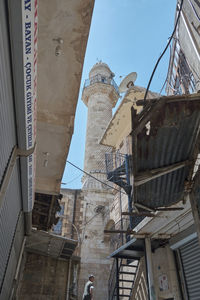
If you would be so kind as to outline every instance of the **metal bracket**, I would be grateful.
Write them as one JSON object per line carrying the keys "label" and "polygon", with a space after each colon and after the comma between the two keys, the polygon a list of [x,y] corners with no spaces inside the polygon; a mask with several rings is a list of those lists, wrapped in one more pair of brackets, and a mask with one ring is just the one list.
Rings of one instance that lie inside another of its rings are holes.
{"label": "metal bracket", "polygon": [[34,153],[36,146],[36,142],[33,147],[27,150],[22,149],[18,148],[17,149],[17,156],[27,157]]}
{"label": "metal bracket", "polygon": [[23,157],[27,157],[35,152],[36,142],[33,147],[27,150],[23,150],[16,147],[18,146],[14,146],[6,168],[4,176],[1,183],[0,190],[0,208],[2,204],[7,190],[8,185],[10,181],[11,176],[18,156]]}

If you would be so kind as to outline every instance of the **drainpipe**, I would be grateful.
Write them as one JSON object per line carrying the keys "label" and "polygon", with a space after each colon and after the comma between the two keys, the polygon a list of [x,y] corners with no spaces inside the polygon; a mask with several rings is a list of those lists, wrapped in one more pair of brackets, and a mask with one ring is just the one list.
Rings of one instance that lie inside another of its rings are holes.
{"label": "drainpipe", "polygon": [[[121,230],[125,229],[123,227],[122,211],[122,205],[121,192],[121,188],[119,194],[120,198],[119,196],[119,200],[120,204],[119,202],[120,206],[119,204],[120,208],[121,222],[120,221],[121,225]],[[124,241],[124,237],[122,232],[121,234],[121,238],[122,244],[123,246]]]}
{"label": "drainpipe", "polygon": [[156,300],[155,289],[154,285],[153,272],[152,254],[151,249],[151,239],[149,238],[145,238],[145,248],[146,260],[147,276],[148,286],[149,300]]}
{"label": "drainpipe", "polygon": [[73,260],[69,259],[69,266],[68,273],[67,284],[66,299],[67,300],[71,299],[69,298],[70,294],[69,296],[70,288],[70,283],[71,279],[70,281],[71,273],[72,261]]}
{"label": "drainpipe", "polygon": [[[126,173],[127,185],[130,186],[129,168],[129,157],[126,153],[125,160],[125,167]],[[129,213],[132,213],[132,206],[131,191],[129,191],[128,196],[128,207]],[[133,218],[130,214],[130,228],[133,229]]]}
{"label": "drainpipe", "polygon": [[24,251],[26,241],[26,237],[25,236],[21,247],[21,248],[19,256],[17,265],[15,273],[14,281],[12,291],[9,299],[13,299],[15,292],[16,294],[17,288],[17,282],[19,274],[19,273],[21,266],[22,258]]}
{"label": "drainpipe", "polygon": [[74,198],[73,213],[72,220],[71,235],[71,239],[73,239],[74,233],[74,229],[73,225],[75,224],[76,208],[77,198],[77,190],[75,190],[74,194]]}

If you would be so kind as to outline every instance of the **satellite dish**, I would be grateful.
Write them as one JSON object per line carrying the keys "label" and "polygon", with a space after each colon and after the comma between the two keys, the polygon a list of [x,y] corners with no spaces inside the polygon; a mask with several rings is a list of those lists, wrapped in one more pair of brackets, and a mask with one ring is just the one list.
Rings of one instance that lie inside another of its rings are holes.
{"label": "satellite dish", "polygon": [[137,73],[135,72],[131,72],[133,73],[128,74],[122,81],[119,86],[119,92],[122,93],[126,92],[130,87],[134,86],[134,83],[137,77]]}

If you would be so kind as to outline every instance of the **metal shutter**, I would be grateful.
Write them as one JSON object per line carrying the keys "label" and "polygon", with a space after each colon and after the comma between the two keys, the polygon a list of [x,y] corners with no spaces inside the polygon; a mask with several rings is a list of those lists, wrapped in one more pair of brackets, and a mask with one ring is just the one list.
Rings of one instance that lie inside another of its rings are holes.
{"label": "metal shutter", "polygon": [[194,239],[183,246],[179,248],[182,264],[184,275],[186,285],[189,299],[192,300],[199,300],[200,298],[200,246],[196,237],[195,239]]}
{"label": "metal shutter", "polygon": [[14,117],[13,93],[12,88],[11,66],[10,59],[9,39],[8,30],[8,26],[6,18],[6,10],[4,5],[5,1],[0,0],[0,184],[2,179],[8,162],[13,148],[16,144],[16,137]]}
{"label": "metal shutter", "polygon": [[[19,162],[17,161],[11,176],[9,184],[6,191],[5,196],[0,204],[0,299],[5,300],[9,299],[18,260],[24,236],[24,230],[22,210],[21,188],[20,177],[20,171]],[[10,53],[9,35],[6,4],[7,0],[0,0],[0,187],[13,149],[16,144],[17,144],[15,118],[15,113],[12,84],[12,77]]]}

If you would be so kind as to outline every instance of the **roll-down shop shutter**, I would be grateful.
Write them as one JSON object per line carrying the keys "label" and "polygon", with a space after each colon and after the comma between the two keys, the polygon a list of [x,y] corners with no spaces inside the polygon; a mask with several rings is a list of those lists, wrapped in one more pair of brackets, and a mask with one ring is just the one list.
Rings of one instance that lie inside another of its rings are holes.
{"label": "roll-down shop shutter", "polygon": [[200,298],[200,246],[197,237],[179,248],[179,251],[182,265],[184,274],[185,282],[187,290],[189,300],[199,300]]}
{"label": "roll-down shop shutter", "polygon": [[[21,192],[19,161],[16,161],[5,195],[0,203],[0,299],[5,300],[9,298],[19,256],[24,235]],[[15,114],[12,83],[12,76],[10,52],[8,16],[6,4],[8,0],[0,0],[0,189],[2,184],[12,151],[17,144],[15,118]]]}

